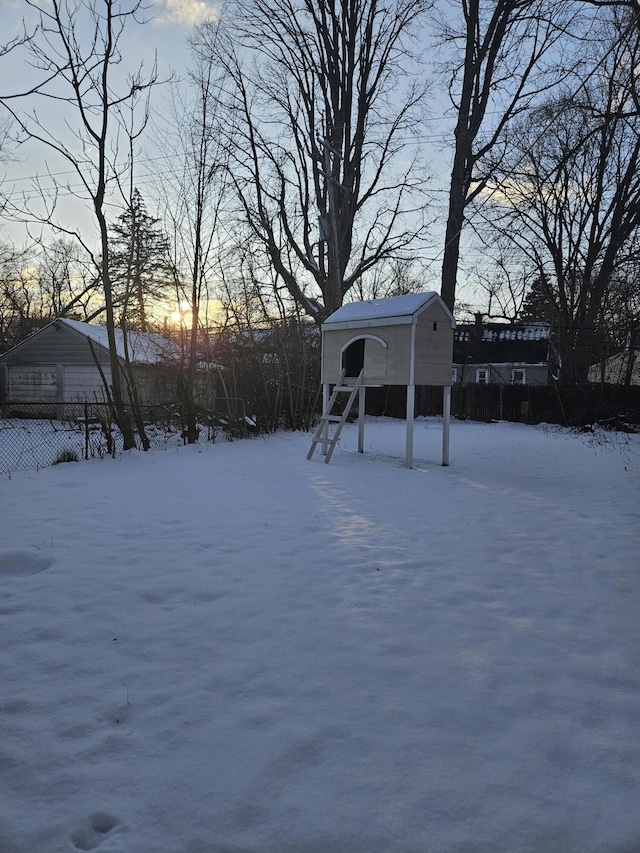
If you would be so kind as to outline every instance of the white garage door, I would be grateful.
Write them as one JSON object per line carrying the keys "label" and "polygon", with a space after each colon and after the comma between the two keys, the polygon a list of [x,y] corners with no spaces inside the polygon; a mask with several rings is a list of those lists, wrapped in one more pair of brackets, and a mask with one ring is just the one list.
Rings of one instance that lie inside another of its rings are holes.
{"label": "white garage door", "polygon": [[10,365],[8,370],[9,392],[9,400],[13,402],[35,403],[46,402],[56,402],[57,384],[56,364],[50,365],[27,366],[21,365]]}
{"label": "white garage door", "polygon": [[[104,386],[100,374],[95,366],[65,365],[64,382],[64,396],[65,402],[80,401],[101,402],[105,400]],[[110,385],[111,379],[111,373],[109,368],[103,367],[106,380]]]}

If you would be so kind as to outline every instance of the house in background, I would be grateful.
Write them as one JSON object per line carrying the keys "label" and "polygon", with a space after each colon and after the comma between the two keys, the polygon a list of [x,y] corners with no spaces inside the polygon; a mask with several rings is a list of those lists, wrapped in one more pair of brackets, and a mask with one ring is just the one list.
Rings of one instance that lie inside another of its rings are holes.
{"label": "house in background", "polygon": [[[615,354],[601,362],[593,365],[589,368],[588,379],[590,383],[599,383],[623,385],[640,385],[640,348]],[[629,372],[629,378],[626,377]]]}
{"label": "house in background", "polygon": [[[0,356],[0,404],[13,410],[23,404],[29,405],[28,411],[35,414],[36,404],[47,405],[82,401],[105,402],[105,390],[100,370],[110,385],[111,375],[106,327],[99,326],[63,318],[58,318]],[[142,402],[149,404],[176,400],[176,384],[180,366],[180,347],[158,334],[128,332],[127,345]],[[125,359],[125,343],[122,329],[116,331],[117,353],[122,364]]]}
{"label": "house in background", "polygon": [[497,323],[483,323],[479,315],[475,324],[457,325],[454,333],[453,366],[452,384],[485,384],[496,383],[522,385],[547,385],[549,378],[549,361],[550,325],[546,323],[503,324]]}

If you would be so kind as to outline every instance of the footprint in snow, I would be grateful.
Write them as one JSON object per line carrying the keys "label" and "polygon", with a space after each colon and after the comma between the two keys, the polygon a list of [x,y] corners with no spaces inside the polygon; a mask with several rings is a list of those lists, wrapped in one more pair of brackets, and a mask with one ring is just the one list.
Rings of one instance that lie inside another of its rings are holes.
{"label": "footprint in snow", "polygon": [[98,848],[116,831],[123,826],[116,818],[109,814],[104,812],[95,812],[86,820],[78,830],[71,834],[70,839],[73,845],[77,850],[84,851],[92,851]]}
{"label": "footprint in snow", "polygon": [[7,552],[0,554],[0,576],[25,576],[34,575],[44,571],[50,568],[54,561],[53,557],[25,552],[18,551],[16,552]]}

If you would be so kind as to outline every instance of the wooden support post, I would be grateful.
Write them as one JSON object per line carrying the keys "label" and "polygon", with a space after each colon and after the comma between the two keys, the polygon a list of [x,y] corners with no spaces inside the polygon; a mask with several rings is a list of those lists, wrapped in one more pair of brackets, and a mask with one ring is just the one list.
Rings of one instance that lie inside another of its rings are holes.
{"label": "wooden support post", "polygon": [[413,434],[414,422],[415,400],[415,385],[407,385],[407,392],[406,419],[406,468],[413,468]]}
{"label": "wooden support post", "polygon": [[358,453],[364,453],[364,441],[365,419],[365,386],[361,386],[359,390],[358,405]]}
{"label": "wooden support post", "polygon": [[446,385],[443,389],[443,435],[442,458],[442,466],[449,466],[449,448],[450,426],[451,394],[451,387]]}
{"label": "wooden support post", "polygon": [[[327,413],[330,397],[330,385],[327,383],[323,383],[323,395],[322,410],[323,414]],[[327,439],[329,426],[327,421],[324,427],[322,434],[322,439]],[[322,445],[322,455],[326,456],[328,451],[328,443],[324,442]]]}

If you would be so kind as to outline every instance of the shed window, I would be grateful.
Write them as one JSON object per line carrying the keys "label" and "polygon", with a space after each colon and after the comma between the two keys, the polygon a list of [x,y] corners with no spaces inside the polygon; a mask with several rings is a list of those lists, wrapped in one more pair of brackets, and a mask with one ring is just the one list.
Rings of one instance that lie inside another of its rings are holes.
{"label": "shed window", "polygon": [[515,384],[526,385],[526,369],[513,369],[511,372],[511,382]]}
{"label": "shed window", "polygon": [[452,376],[451,374],[452,383],[455,384],[458,380],[458,369],[454,366],[452,369]]}
{"label": "shed window", "polygon": [[481,384],[489,384],[489,368],[478,368],[476,371],[476,383]]}

